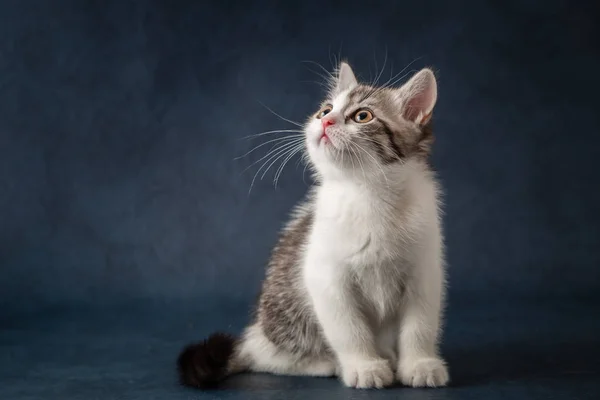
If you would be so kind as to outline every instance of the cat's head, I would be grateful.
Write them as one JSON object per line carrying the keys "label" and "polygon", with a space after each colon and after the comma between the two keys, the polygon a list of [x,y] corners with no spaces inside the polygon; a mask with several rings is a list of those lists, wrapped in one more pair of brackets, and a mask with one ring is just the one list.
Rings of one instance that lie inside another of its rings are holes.
{"label": "cat's head", "polygon": [[369,86],[358,82],[350,66],[342,62],[331,82],[331,89],[317,112],[306,121],[305,128],[307,150],[312,164],[319,174],[325,177],[329,175],[352,175],[374,180],[381,171],[397,169],[411,161],[424,162],[428,157],[433,138],[429,123],[437,97],[437,84],[433,72],[426,68],[418,72],[401,87]]}

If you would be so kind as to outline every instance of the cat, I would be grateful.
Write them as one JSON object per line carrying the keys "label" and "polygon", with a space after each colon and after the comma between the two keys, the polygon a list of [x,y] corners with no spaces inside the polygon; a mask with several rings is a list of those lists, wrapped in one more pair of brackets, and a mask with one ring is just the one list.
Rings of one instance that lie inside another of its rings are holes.
{"label": "cat", "polygon": [[445,299],[444,245],[441,223],[441,189],[428,160],[433,142],[431,116],[437,97],[437,81],[431,69],[425,67],[400,87],[372,86],[358,82],[349,63],[341,62],[331,78],[329,94],[316,113],[309,117],[304,126],[304,144],[316,182],[303,202],[295,208],[272,253],[253,321],[238,339],[223,333],[215,333],[203,341],[185,346],[178,358],[179,379],[183,385],[201,388],[213,387],[228,376],[245,371],[265,372],[274,374],[328,377],[337,376],[346,386],[354,388],[385,388],[397,382],[414,387],[443,387],[449,382],[448,369],[438,350]]}

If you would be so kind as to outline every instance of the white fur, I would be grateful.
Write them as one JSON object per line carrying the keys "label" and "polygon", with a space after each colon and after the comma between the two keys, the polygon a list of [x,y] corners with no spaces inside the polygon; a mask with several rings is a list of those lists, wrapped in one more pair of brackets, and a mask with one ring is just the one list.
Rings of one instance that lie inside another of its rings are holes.
{"label": "white fur", "polygon": [[[444,293],[443,245],[438,208],[438,188],[429,170],[417,160],[385,166],[360,153],[361,162],[351,168],[340,162],[340,148],[345,144],[335,136],[351,134],[352,127],[337,124],[327,129],[331,142],[319,139],[322,131],[319,119],[307,126],[307,149],[321,182],[316,195],[315,219],[304,256],[303,271],[304,280],[311,302],[326,338],[336,355],[344,384],[353,387],[383,387],[392,383],[395,369],[397,379],[410,386],[445,386],[449,378],[445,364],[437,353]],[[347,91],[343,89],[333,102],[332,115],[345,104]]]}
{"label": "white fur", "polygon": [[256,372],[265,372],[283,375],[299,375],[316,376],[325,377],[337,375],[337,365],[335,361],[327,358],[317,359],[302,359],[279,349],[265,336],[260,326],[255,324],[246,329],[238,356],[238,360],[234,365],[230,366],[230,373],[234,373],[244,369],[249,369]]}

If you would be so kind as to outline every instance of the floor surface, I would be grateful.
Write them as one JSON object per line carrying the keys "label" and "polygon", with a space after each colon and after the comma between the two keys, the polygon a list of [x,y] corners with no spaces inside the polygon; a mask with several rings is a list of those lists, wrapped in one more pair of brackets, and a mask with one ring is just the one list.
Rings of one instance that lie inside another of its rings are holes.
{"label": "floor surface", "polygon": [[179,387],[176,381],[174,361],[180,348],[189,341],[201,338],[214,329],[225,329],[235,333],[240,331],[247,317],[246,307],[212,302],[154,304],[88,309],[55,309],[35,314],[16,314],[0,319],[0,399],[122,400],[183,399],[389,399],[537,399],[600,399],[600,321],[595,313],[596,303],[591,301],[571,302],[540,300],[501,302],[463,299],[452,303],[448,313],[443,349],[450,366],[452,385],[444,389],[411,389],[399,387],[379,391],[346,389],[335,379],[284,377],[254,374],[241,375],[226,381],[221,390],[202,392]]}

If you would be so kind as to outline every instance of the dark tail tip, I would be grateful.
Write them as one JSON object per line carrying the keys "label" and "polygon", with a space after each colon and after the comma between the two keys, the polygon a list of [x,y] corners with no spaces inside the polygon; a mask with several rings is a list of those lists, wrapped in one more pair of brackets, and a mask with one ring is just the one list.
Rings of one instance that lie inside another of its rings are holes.
{"label": "dark tail tip", "polygon": [[183,349],[178,358],[177,362],[179,377],[181,384],[187,386],[204,389],[214,387],[222,380],[226,377],[228,364],[234,351],[235,340],[232,336],[221,333],[215,333],[205,340],[201,342],[191,344]]}

